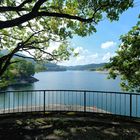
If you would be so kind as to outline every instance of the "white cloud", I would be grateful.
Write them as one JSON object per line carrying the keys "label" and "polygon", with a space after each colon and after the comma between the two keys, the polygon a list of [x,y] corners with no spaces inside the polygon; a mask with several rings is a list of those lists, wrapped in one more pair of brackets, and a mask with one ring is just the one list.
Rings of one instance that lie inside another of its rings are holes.
{"label": "white cloud", "polygon": [[107,41],[103,43],[102,42],[101,47],[102,49],[106,49],[116,46],[117,43],[112,41]]}
{"label": "white cloud", "polygon": [[116,53],[110,54],[112,53],[108,52],[105,54],[104,55],[102,58],[102,61],[105,62],[109,62],[110,58],[116,55],[114,54]]}
{"label": "white cloud", "polygon": [[61,62],[61,63],[58,64],[62,65],[71,66],[78,65],[82,65],[92,63],[97,63],[98,55],[98,53],[93,53],[89,51],[88,50],[81,47],[79,47],[75,48],[75,51],[73,52],[78,53],[80,54],[76,57],[70,57],[70,60]]}
{"label": "white cloud", "polygon": [[84,54],[82,55],[89,53],[89,51],[88,50],[81,47],[77,47],[77,49],[76,47],[74,51],[75,53]]}

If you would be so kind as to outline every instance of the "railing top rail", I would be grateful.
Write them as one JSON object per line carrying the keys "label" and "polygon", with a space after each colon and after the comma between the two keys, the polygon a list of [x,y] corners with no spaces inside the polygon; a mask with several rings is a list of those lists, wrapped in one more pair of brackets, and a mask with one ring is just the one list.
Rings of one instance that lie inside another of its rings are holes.
{"label": "railing top rail", "polygon": [[47,92],[52,92],[50,91],[55,92],[84,92],[99,93],[104,93],[119,94],[124,94],[131,95],[129,94],[134,95],[140,95],[140,93],[135,93],[131,92],[133,93],[129,92],[120,92],[106,91],[101,91],[87,90],[9,90],[7,91],[0,91],[0,95],[1,93],[14,92],[42,92],[46,91]]}

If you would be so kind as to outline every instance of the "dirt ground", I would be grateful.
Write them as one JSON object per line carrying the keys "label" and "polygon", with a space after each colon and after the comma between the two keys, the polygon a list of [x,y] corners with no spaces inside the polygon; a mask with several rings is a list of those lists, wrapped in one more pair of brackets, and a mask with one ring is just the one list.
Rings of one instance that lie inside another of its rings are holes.
{"label": "dirt ground", "polygon": [[87,114],[71,112],[65,112],[61,113],[55,112],[52,113],[46,112],[45,115],[42,113],[33,113],[17,114],[13,114],[4,116],[0,116],[0,140],[140,140],[140,120],[138,119],[133,119],[116,116],[97,114]]}

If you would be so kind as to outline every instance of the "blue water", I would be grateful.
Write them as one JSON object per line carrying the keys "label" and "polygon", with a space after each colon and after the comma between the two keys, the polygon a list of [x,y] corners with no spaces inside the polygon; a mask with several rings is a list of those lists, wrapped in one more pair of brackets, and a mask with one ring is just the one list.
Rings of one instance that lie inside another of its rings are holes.
{"label": "blue water", "polygon": [[[9,87],[6,91],[13,90],[82,90],[103,91],[110,91],[115,92],[122,91],[119,84],[120,84],[120,78],[114,79],[116,80],[111,79],[107,79],[108,75],[104,73],[85,71],[65,71],[63,72],[42,72],[35,74],[35,78],[39,79],[39,81],[32,84],[28,84],[20,86]],[[105,94],[93,92],[87,92],[86,95],[86,106],[94,107],[99,108],[105,111],[110,112],[114,114],[125,115],[129,116],[130,114],[130,95],[125,94],[121,95],[109,93],[110,94]],[[7,108],[14,108],[22,106],[27,106],[42,105],[43,107],[44,101],[44,96],[43,92],[36,92],[38,93],[32,92],[8,92],[4,94],[0,94],[0,109]],[[46,105],[53,104],[74,105],[74,106],[78,105],[83,106],[84,104],[84,93],[82,92],[48,92],[44,95],[46,95],[45,99],[45,103]],[[139,97],[135,96],[132,96],[132,115],[135,116],[140,116],[140,109],[138,108],[140,105],[140,95]]]}
{"label": "blue water", "polygon": [[35,84],[30,84],[23,86],[17,86],[8,88],[8,90],[23,90],[28,89],[32,90],[45,89],[62,89],[69,90],[67,89],[74,90],[88,90],[113,91],[121,91],[120,85],[120,80],[119,76],[116,80],[111,79],[107,79],[108,74],[101,73],[97,72],[83,71],[63,71],[61,72],[42,72],[35,74],[35,78],[39,79],[39,81],[34,83]]}

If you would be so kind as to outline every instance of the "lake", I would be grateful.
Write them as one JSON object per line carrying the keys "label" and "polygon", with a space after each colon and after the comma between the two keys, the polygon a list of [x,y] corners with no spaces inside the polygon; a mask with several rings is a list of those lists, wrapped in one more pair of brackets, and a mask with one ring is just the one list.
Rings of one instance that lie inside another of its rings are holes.
{"label": "lake", "polygon": [[[83,107],[85,103],[84,98],[84,92],[67,91],[63,91],[59,92],[53,91],[50,92],[46,91],[45,96],[43,91],[33,92],[32,91],[26,92],[18,91],[21,90],[78,90],[101,91],[106,91],[119,92],[121,91],[120,84],[120,77],[117,77],[115,80],[111,79],[107,79],[108,74],[104,73],[88,71],[61,71],[59,72],[44,72],[36,73],[34,77],[38,79],[39,81],[31,84],[21,85],[10,87],[7,90],[8,92],[0,94],[0,112],[7,110],[8,112],[16,110],[20,112],[27,111],[33,111],[32,109],[41,111],[44,104],[44,98],[45,100],[45,105],[47,109],[45,110],[60,109],[65,110],[70,109],[73,111],[82,110],[83,112],[84,108]],[[121,115],[125,115],[130,116],[130,95],[128,94],[105,93],[94,92],[86,92],[86,106],[89,108],[85,108],[91,112],[95,111],[96,112],[106,112]],[[140,116],[140,109],[138,108],[140,105],[140,96],[134,95],[132,97],[132,116]],[[14,90],[18,92],[11,92],[9,91]]]}
{"label": "lake", "polygon": [[107,79],[108,74],[96,72],[88,71],[62,71],[58,72],[44,72],[36,73],[34,77],[38,79],[39,81],[32,84],[30,84],[19,86],[9,87],[8,90],[41,90],[48,89],[52,90],[52,89],[76,90],[90,90],[109,91],[121,91],[120,85],[120,79],[119,77],[114,80],[112,79]]}

